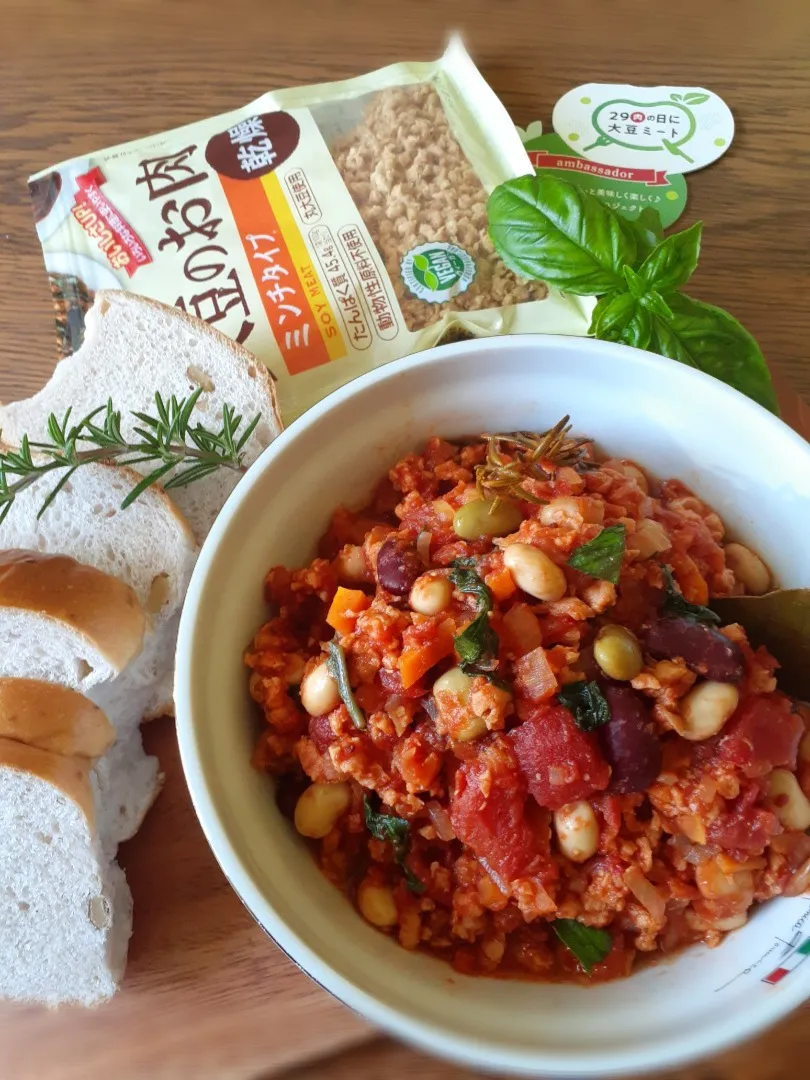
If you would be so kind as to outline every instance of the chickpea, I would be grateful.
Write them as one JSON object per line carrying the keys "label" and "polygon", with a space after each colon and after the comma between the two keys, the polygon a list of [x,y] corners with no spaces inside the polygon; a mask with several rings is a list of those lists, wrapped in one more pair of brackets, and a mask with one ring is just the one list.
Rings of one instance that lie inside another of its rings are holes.
{"label": "chickpea", "polygon": [[360,912],[366,920],[376,927],[385,928],[396,926],[398,920],[398,914],[392,890],[388,886],[376,884],[367,878],[360,883],[357,894],[357,902]]}
{"label": "chickpea", "polygon": [[370,576],[363,548],[357,545],[346,545],[341,551],[337,557],[335,568],[338,578],[351,582],[360,582],[368,580]]}
{"label": "chickpea", "polygon": [[300,835],[315,839],[320,839],[328,835],[338,820],[348,809],[350,802],[350,788],[348,783],[342,782],[327,783],[315,782],[303,792],[296,803],[294,814],[294,821],[296,829]]}
{"label": "chickpea", "polygon": [[495,536],[506,535],[517,530],[523,519],[519,507],[509,500],[501,500],[496,507],[495,500],[485,499],[473,499],[460,507],[455,513],[453,519],[453,530],[462,539],[471,540],[486,536]]}
{"label": "chickpea", "polygon": [[628,536],[627,545],[630,550],[637,552],[641,559],[647,559],[658,553],[669,550],[672,545],[662,525],[653,519],[646,518],[638,522],[634,532]]}
{"label": "chickpea", "polygon": [[554,825],[560,850],[564,856],[577,863],[585,862],[596,853],[599,841],[599,828],[593,809],[587,801],[581,800],[570,803],[555,811],[553,815]]}
{"label": "chickpea", "polygon": [[707,680],[699,683],[681,700],[681,725],[677,730],[681,736],[691,741],[701,741],[709,738],[718,733],[736,709],[739,701],[739,691],[732,684]]}
{"label": "chickpea", "polygon": [[453,739],[457,742],[464,743],[474,741],[484,736],[488,731],[485,719],[483,717],[470,713],[459,724],[455,725],[450,733]]}
{"label": "chickpea", "polygon": [[306,674],[301,684],[300,695],[301,702],[306,712],[313,716],[320,716],[332,711],[340,704],[341,699],[337,682],[329,673],[325,659]]}
{"label": "chickpea", "polygon": [[543,551],[529,545],[517,543],[509,545],[504,551],[504,565],[509,569],[516,584],[525,592],[541,601],[555,601],[561,599],[566,591],[567,585],[564,573]]}
{"label": "chickpea", "polygon": [[434,694],[438,692],[447,692],[455,694],[464,702],[468,700],[473,679],[459,667],[453,667],[435,680],[432,689]]}
{"label": "chickpea", "polygon": [[410,592],[409,603],[412,610],[423,615],[434,615],[444,610],[450,603],[453,591],[451,583],[447,577],[439,574],[429,573],[420,576],[414,583]]}
{"label": "chickpea", "polygon": [[733,573],[737,581],[741,583],[750,595],[761,595],[769,591],[771,584],[771,577],[770,572],[762,559],[747,547],[738,543],[728,543],[725,548],[726,563]]}
{"label": "chickpea", "polygon": [[773,809],[783,826],[789,830],[806,831],[810,826],[810,802],[802,790],[794,774],[785,769],[774,769],[768,779],[768,795],[773,804]]}
{"label": "chickpea", "polygon": [[594,656],[600,668],[611,680],[628,681],[634,678],[641,672],[643,665],[642,653],[638,641],[632,632],[620,625],[610,624],[601,628],[596,637],[594,644]]}

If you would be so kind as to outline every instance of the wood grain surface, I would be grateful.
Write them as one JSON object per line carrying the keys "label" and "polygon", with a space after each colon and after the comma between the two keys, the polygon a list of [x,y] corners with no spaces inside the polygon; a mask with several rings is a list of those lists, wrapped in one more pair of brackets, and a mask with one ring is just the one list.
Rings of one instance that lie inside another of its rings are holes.
{"label": "wood grain surface", "polygon": [[[735,145],[718,164],[689,178],[689,203],[681,225],[705,219],[704,246],[693,292],[734,312],[758,338],[777,378],[786,419],[810,433],[810,411],[794,391],[810,396],[807,201],[810,172],[810,6],[797,0],[679,0],[575,0],[550,5],[531,0],[467,0],[460,2],[345,0],[190,2],[186,0],[29,0],[0,0],[0,398],[22,397],[38,388],[54,366],[55,350],[49,292],[28,204],[26,176],[66,158],[219,113],[272,88],[345,77],[402,59],[431,59],[440,53],[448,30],[460,28],[485,75],[519,124],[548,117],[557,97],[580,82],[596,81],[703,83],[723,96],[738,120]],[[165,720],[149,726],[145,739],[168,773],[165,789],[140,834],[121,851],[136,902],[135,930],[125,988],[109,1006],[91,1013],[0,1007],[0,1078],[70,1080],[195,1077],[199,1080],[243,1080],[282,1075],[292,1080],[406,1078],[458,1080],[471,1075],[381,1038],[304,977],[252,923],[217,869],[194,819],[178,764],[172,724]],[[748,1047],[674,1075],[680,1080],[775,1080],[806,1074],[810,1040],[806,1009]]]}

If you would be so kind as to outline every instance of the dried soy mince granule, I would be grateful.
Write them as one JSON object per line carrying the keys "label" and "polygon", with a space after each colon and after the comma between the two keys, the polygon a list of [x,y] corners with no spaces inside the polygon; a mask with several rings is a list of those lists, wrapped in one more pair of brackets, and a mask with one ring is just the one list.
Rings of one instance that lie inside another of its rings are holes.
{"label": "dried soy mince granule", "polygon": [[[437,92],[429,83],[383,90],[374,95],[362,123],[331,147],[334,160],[382,257],[393,284],[409,331],[423,330],[450,311],[470,311],[503,307],[545,298],[548,290],[542,282],[522,282],[496,256],[487,229],[487,193],[454,136]],[[465,290],[444,303],[431,303],[413,296],[401,276],[401,261],[410,250],[429,242],[451,243],[464,250],[475,263],[475,277]]]}

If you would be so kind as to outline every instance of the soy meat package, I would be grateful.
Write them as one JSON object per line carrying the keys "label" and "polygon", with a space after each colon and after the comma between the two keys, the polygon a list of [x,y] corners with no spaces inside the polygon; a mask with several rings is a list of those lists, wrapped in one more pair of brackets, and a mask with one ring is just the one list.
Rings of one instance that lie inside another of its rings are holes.
{"label": "soy meat package", "polygon": [[178,306],[241,342],[267,365],[277,380],[281,410],[286,423],[334,389],[374,367],[461,334],[486,335],[532,331],[584,335],[589,326],[589,302],[515,277],[498,258],[487,233],[486,200],[495,185],[533,170],[513,124],[457,39],[437,63],[396,65],[344,82],[267,93],[245,108],[58,165],[31,178],[29,184],[56,309],[60,352],[68,356],[82,342],[84,314],[98,288],[122,288]]}

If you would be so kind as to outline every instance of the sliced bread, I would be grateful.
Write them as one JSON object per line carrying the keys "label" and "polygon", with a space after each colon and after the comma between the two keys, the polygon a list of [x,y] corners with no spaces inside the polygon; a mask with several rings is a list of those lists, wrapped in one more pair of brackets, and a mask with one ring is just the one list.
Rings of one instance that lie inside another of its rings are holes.
{"label": "sliced bread", "polygon": [[62,684],[77,690],[85,690],[120,673],[140,653],[146,624],[145,613],[133,589],[109,575],[66,556],[22,551],[0,551],[0,639],[4,643],[0,655],[0,676],[35,678]]}
{"label": "sliced bread", "polygon": [[11,740],[0,739],[0,939],[3,944],[3,961],[0,965],[0,996],[55,1005],[70,1002],[92,1005],[113,996],[123,974],[132,923],[132,898],[121,869],[103,855],[95,823],[95,798],[90,776],[90,764],[86,759],[65,757]]}
{"label": "sliced bread", "polygon": [[106,753],[115,741],[115,730],[102,710],[86,697],[64,686],[27,678],[0,678],[0,738],[22,742],[57,754],[95,759]]}
{"label": "sliced bread", "polygon": [[46,554],[70,555],[83,563],[118,578],[133,589],[150,619],[141,654],[127,671],[127,687],[153,686],[154,692],[147,702],[147,712],[157,714],[172,712],[173,661],[179,615],[199,548],[187,523],[167,494],[158,487],[148,488],[130,507],[121,511],[121,503],[140,477],[131,469],[93,463],[79,468],[42,516],[37,515],[56,479],[46,475],[20,493],[4,521],[0,523],[0,548],[26,549]]}
{"label": "sliced bread", "polygon": [[[45,438],[49,413],[61,418],[70,407],[74,418],[84,416],[110,400],[122,414],[122,430],[127,437],[139,423],[131,414],[134,410],[154,414],[154,395],[185,397],[200,386],[204,391],[197,403],[195,418],[208,427],[219,427],[226,403],[243,416],[245,424],[257,414],[263,417],[245,447],[245,461],[249,465],[281,430],[273,380],[266,368],[242,347],[203,322],[175,309],[128,292],[100,290],[86,318],[85,342],[77,352],[59,363],[47,385],[31,398],[0,407],[0,428],[5,443],[18,446],[26,433],[32,440]],[[198,540],[202,540],[240,476],[237,472],[224,468],[188,486],[171,490],[173,499],[184,514]],[[153,461],[135,466],[144,473],[154,468]]]}

